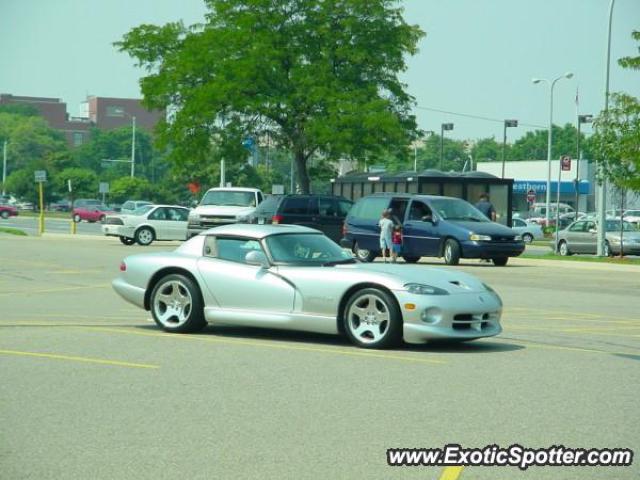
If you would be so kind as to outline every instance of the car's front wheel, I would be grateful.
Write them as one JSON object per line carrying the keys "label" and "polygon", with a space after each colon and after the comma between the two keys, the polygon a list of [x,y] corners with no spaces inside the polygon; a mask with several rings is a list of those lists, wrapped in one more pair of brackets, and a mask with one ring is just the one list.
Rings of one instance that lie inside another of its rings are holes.
{"label": "car's front wheel", "polygon": [[357,258],[362,261],[365,262],[372,262],[375,258],[376,256],[372,251],[360,248],[358,244],[356,243],[354,247],[354,252]]}
{"label": "car's front wheel", "polygon": [[389,293],[377,288],[365,288],[354,293],[348,301],[343,318],[345,331],[350,341],[360,348],[387,348],[398,344],[402,338],[402,319],[400,310],[396,301]]}
{"label": "car's front wheel", "polygon": [[496,258],[492,258],[492,260],[495,266],[505,266],[508,262],[508,257],[494,257]]}
{"label": "car's front wheel", "polygon": [[74,214],[73,216],[73,220],[75,223],[79,223],[81,222],[81,218],[79,214]]}
{"label": "car's front wheel", "polygon": [[147,227],[143,227],[136,231],[135,235],[135,239],[139,245],[144,246],[148,246],[154,241],[155,237],[154,232],[151,228]]}
{"label": "car's front wheel", "polygon": [[606,239],[604,243],[603,254],[605,257],[609,257],[613,256],[613,252],[612,252],[608,241]]}
{"label": "car's front wheel", "polygon": [[446,264],[451,265],[458,265],[460,258],[460,245],[456,240],[452,239],[448,239],[444,246],[444,250],[443,254],[444,258]]}
{"label": "car's front wheel", "polygon": [[7,211],[2,211],[0,214],[0,216],[4,219],[8,219],[9,217],[9,212]]}
{"label": "car's front wheel", "polygon": [[531,244],[533,241],[534,237],[530,233],[526,233],[522,235],[522,240],[527,244]]}
{"label": "car's front wheel", "polygon": [[404,261],[407,263],[417,263],[420,259],[422,257],[404,256],[403,257]]}
{"label": "car's front wheel", "polygon": [[152,315],[156,323],[166,331],[178,333],[187,333],[202,330],[206,325],[203,310],[203,303],[198,286],[188,277],[178,274],[171,274],[162,278],[155,286],[152,292],[150,302]]}
{"label": "car's front wheel", "polygon": [[558,246],[558,250],[561,256],[570,256],[571,254],[568,245],[566,241],[561,241]]}
{"label": "car's front wheel", "polygon": [[127,237],[121,236],[120,235],[119,239],[122,244],[129,246],[129,245],[133,245],[136,241],[135,239]]}

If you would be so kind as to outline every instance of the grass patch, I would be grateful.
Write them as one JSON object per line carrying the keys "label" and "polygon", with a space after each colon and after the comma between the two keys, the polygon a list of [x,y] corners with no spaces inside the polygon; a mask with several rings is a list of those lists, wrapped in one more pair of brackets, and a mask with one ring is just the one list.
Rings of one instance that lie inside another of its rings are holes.
{"label": "grass patch", "polygon": [[0,227],[0,233],[4,233],[19,236],[27,236],[27,234],[22,230],[16,228],[8,227]]}
{"label": "grass patch", "polygon": [[551,260],[572,261],[585,262],[619,264],[625,264],[640,265],[640,258],[635,258],[623,257],[621,260],[619,256],[611,257],[600,257],[585,255],[562,256],[554,254],[553,251],[542,255],[523,254],[518,257],[521,258],[542,260]]}
{"label": "grass patch", "polygon": [[[45,218],[56,218],[71,219],[71,212],[45,212]],[[19,211],[19,216],[28,217],[37,217],[41,216],[39,212],[30,211],[26,211],[22,210],[24,211]]]}

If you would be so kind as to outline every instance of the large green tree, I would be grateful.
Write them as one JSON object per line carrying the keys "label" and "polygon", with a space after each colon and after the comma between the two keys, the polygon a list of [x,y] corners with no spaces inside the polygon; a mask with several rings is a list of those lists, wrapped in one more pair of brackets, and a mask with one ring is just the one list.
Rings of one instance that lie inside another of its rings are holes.
{"label": "large green tree", "polygon": [[[507,158],[511,160],[538,160],[547,158],[548,130],[536,130],[527,132],[524,136],[517,140],[508,150]],[[562,127],[555,125],[553,126],[552,155],[552,159],[557,159],[564,155],[568,155],[575,159],[577,152],[577,129],[574,125],[567,123]],[[581,131],[581,150],[583,158],[591,159],[593,155],[590,141]]]}
{"label": "large green tree", "polygon": [[407,144],[415,137],[416,123],[411,111],[413,102],[397,75],[406,69],[406,58],[416,52],[418,42],[424,34],[419,27],[406,24],[399,0],[205,0],[208,12],[204,23],[187,27],[180,23],[170,23],[163,26],[143,25],[130,30],[116,46],[134,58],[149,74],[140,80],[145,103],[149,107],[172,111],[171,119],[159,128],[160,142],[172,146],[172,157],[178,161],[191,161],[203,167],[218,160],[225,148],[211,148],[212,144],[240,143],[248,136],[262,138],[268,133],[275,144],[291,151],[294,156],[299,185],[305,193],[311,189],[307,162],[317,153],[325,158],[356,157]]}
{"label": "large green tree", "polygon": [[[624,68],[632,69],[636,70],[640,70],[640,55],[634,57],[630,56],[623,57],[618,60],[618,63]],[[632,38],[640,43],[640,31],[632,31]],[[640,44],[638,47],[640,51]]]}

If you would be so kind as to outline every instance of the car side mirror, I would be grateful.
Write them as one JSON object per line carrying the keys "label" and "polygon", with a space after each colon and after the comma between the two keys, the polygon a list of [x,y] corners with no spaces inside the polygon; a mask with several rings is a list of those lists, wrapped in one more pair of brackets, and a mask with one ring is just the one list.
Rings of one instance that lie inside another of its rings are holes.
{"label": "car side mirror", "polygon": [[249,265],[259,266],[266,269],[270,267],[269,261],[263,252],[254,250],[247,253],[245,257],[245,263]]}

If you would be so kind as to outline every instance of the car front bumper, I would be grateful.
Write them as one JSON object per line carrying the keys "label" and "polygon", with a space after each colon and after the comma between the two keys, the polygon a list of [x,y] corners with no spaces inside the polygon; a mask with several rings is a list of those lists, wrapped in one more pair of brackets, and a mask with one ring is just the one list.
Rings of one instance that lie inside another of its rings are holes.
{"label": "car front bumper", "polygon": [[423,343],[430,340],[445,339],[467,340],[498,335],[502,330],[500,319],[502,312],[502,303],[498,296],[491,292],[481,292],[445,295],[415,295],[404,291],[393,291],[399,302],[403,317],[403,338],[406,343]]}
{"label": "car front bumper", "polygon": [[525,249],[525,244],[523,241],[517,242],[493,242],[471,241],[461,241],[462,258],[481,258],[510,257],[515,257],[521,255]]}

